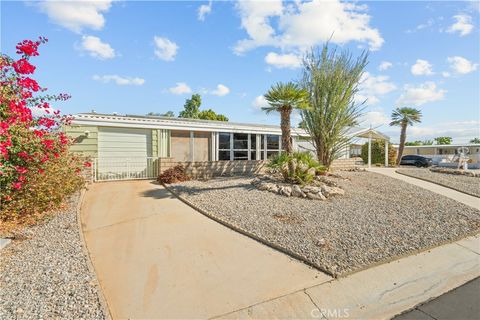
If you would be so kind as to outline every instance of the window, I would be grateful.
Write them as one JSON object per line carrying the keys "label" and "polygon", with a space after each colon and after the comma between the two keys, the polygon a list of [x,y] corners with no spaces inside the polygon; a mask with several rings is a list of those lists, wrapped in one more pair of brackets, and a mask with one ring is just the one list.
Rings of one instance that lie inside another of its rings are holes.
{"label": "window", "polygon": [[280,136],[272,135],[268,135],[266,136],[267,142],[267,150],[278,150],[279,148],[279,146]]}
{"label": "window", "polygon": [[[243,133],[231,133],[223,132],[218,134],[218,160],[264,160],[274,155],[277,155],[280,151],[281,143],[279,135],[262,135]],[[259,147],[259,156],[257,159],[257,147]]]}
{"label": "window", "polygon": [[218,160],[230,160],[231,154],[230,150],[231,148],[231,137],[230,133],[219,133],[219,138],[218,145],[219,147]]}
{"label": "window", "polygon": [[219,149],[225,149],[229,150],[230,148],[230,133],[219,133]]}
{"label": "window", "polygon": [[234,133],[233,135],[234,149],[237,150],[247,150],[248,148],[248,134],[238,133]]}

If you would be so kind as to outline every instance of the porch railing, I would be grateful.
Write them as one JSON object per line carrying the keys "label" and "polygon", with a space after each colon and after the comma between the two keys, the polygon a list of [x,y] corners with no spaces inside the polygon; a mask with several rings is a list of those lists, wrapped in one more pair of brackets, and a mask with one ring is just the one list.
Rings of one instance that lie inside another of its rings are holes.
{"label": "porch railing", "polygon": [[158,173],[158,157],[102,157],[100,158],[94,158],[93,164],[94,174],[94,181],[108,181],[123,180],[146,179],[153,179],[157,177]]}

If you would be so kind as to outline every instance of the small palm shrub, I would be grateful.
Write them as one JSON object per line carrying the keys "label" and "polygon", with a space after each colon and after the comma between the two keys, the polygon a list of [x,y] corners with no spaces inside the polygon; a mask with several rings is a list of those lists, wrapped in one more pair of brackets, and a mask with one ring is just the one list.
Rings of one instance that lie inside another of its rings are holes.
{"label": "small palm shrub", "polygon": [[176,166],[168,169],[158,176],[157,181],[167,184],[186,181],[190,180],[189,176],[186,173],[185,169],[182,165],[178,165]]}
{"label": "small palm shrub", "polygon": [[327,169],[315,160],[311,153],[305,152],[296,152],[289,155],[285,152],[282,153],[271,158],[267,166],[275,171],[280,172],[286,182],[294,183],[303,185],[312,182],[316,175],[324,173]]}

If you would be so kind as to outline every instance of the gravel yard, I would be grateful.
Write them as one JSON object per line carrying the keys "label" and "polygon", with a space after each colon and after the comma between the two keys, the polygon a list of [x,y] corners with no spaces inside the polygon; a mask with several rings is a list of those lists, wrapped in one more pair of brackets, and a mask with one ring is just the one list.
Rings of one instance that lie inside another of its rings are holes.
{"label": "gravel yard", "polygon": [[418,169],[402,168],[397,170],[397,172],[405,175],[421,179],[447,187],[469,194],[473,196],[480,197],[480,178],[462,175],[446,174],[445,173],[433,172],[428,169]]}
{"label": "gravel yard", "polygon": [[280,196],[271,192],[258,190],[251,185],[252,178],[220,178],[207,181],[191,181],[174,184],[169,186],[187,200],[218,218],[259,237],[289,250],[303,257],[314,264],[337,275],[343,275],[369,265],[455,239],[480,230],[480,211],[429,191],[392,178],[369,172],[345,172],[341,174],[351,180],[334,179],[346,191],[345,195],[322,201]]}
{"label": "gravel yard", "polygon": [[26,229],[7,247],[0,251],[0,319],[105,319],[99,300],[95,280],[95,275],[89,272],[83,251],[77,223],[76,206],[79,199],[78,195],[71,198],[67,208],[56,214],[48,222]]}

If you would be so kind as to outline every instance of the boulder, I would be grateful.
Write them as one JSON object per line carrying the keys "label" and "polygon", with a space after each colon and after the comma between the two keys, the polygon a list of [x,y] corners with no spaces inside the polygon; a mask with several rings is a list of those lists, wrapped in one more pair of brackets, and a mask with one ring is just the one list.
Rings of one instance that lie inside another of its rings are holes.
{"label": "boulder", "polygon": [[292,188],[292,196],[303,198],[307,196],[306,195],[301,189],[298,185],[293,185]]}
{"label": "boulder", "polygon": [[261,182],[256,185],[257,189],[262,190],[268,190],[268,188],[269,188],[271,184],[266,182]]}
{"label": "boulder", "polygon": [[292,189],[290,187],[286,186],[281,186],[279,189],[279,194],[289,197],[290,197],[292,193]]}
{"label": "boulder", "polygon": [[267,190],[274,193],[278,193],[279,189],[277,185],[272,183],[271,183],[268,188]]}
{"label": "boulder", "polygon": [[326,200],[326,197],[320,192],[315,193],[309,192],[307,193],[306,194],[307,198],[314,200]]}
{"label": "boulder", "polygon": [[338,187],[332,187],[325,185],[324,184],[321,188],[322,193],[327,197],[329,197],[337,195],[344,195],[345,193],[346,192],[342,189]]}

